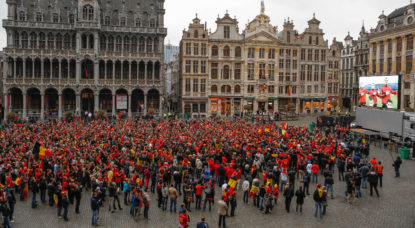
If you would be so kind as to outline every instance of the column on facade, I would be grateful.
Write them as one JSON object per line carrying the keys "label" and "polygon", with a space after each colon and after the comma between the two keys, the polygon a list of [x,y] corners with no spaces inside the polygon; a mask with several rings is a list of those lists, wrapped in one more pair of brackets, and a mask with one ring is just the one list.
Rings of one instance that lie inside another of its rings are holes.
{"label": "column on facade", "polygon": [[[406,72],[406,56],[407,44],[407,40],[406,36],[402,36],[402,52],[400,53],[402,53],[401,57],[402,55],[401,62],[401,72]],[[399,72],[398,72],[396,73],[401,73]]]}
{"label": "column on facade", "polygon": [[130,92],[128,92],[128,118],[131,118],[132,116],[132,93]]}
{"label": "column on facade", "polygon": [[60,58],[58,61],[58,65],[59,73],[58,71],[59,76],[58,74],[59,79],[62,79],[62,61]]}
{"label": "column on facade", "polygon": [[94,63],[94,81],[95,85],[98,85],[99,71],[99,61],[95,60]]}
{"label": "column on facade", "polygon": [[41,111],[40,116],[41,120],[45,119],[44,118],[45,102],[45,95],[43,91],[41,91],[41,109],[40,113]]}
{"label": "column on facade", "polygon": [[22,59],[23,63],[23,73],[22,71],[23,78],[26,78],[26,59]]}
{"label": "column on facade", "polygon": [[14,59],[14,65],[13,63],[14,67],[13,65],[14,69],[12,77],[13,75],[13,78],[16,78],[17,72],[16,73],[17,65],[17,61],[16,63],[17,59]]}
{"label": "column on facade", "polygon": [[49,78],[52,79],[53,77],[53,59],[51,59],[50,62],[50,73]]}
{"label": "column on facade", "polygon": [[113,84],[116,84],[114,83],[115,81],[115,61],[113,61],[112,73],[113,75],[112,76]]}
{"label": "column on facade", "polygon": [[43,81],[44,75],[44,59],[41,59],[41,78]]}
{"label": "column on facade", "polygon": [[116,112],[116,105],[115,107],[116,99],[116,95],[115,90],[112,95],[112,116],[114,116]]}
{"label": "column on facade", "polygon": [[386,75],[388,72],[387,73],[388,69],[388,65],[387,62],[389,53],[388,50],[388,43],[386,40],[384,43],[384,62],[381,64],[384,64],[384,68],[383,66],[384,72],[381,72]]}
{"label": "column on facade", "polygon": [[255,99],[253,102],[253,113],[256,113],[258,110],[258,103]]}
{"label": "column on facade", "polygon": [[124,63],[125,62],[121,61],[121,72],[120,79],[123,80],[124,80]]}
{"label": "column on facade", "polygon": [[142,114],[147,115],[147,92],[145,92],[144,95],[144,113]]}
{"label": "column on facade", "polygon": [[274,113],[279,111],[278,107],[279,105],[279,99],[275,99],[274,102],[274,107],[273,105],[274,111]]}
{"label": "column on facade", "polygon": [[4,98],[4,117],[6,120],[7,116],[9,107],[8,100],[8,94],[6,91],[3,95],[5,96],[3,96]]}
{"label": "column on facade", "polygon": [[[27,104],[26,106],[27,100],[26,93],[24,90],[23,95],[23,119],[26,119],[27,117]],[[7,99],[7,97],[4,98]]]}
{"label": "column on facade", "polygon": [[76,111],[77,115],[80,115],[81,113],[80,107],[81,105],[81,96],[80,92],[76,92]]}
{"label": "column on facade", "polygon": [[104,78],[105,80],[108,79],[107,70],[107,61],[104,60]]}
{"label": "column on facade", "polygon": [[99,109],[99,91],[95,91],[94,94],[94,113],[97,114]]}
{"label": "column on facade", "polygon": [[34,78],[35,76],[35,60],[32,60],[32,73],[31,78]]}
{"label": "column on facade", "polygon": [[396,72],[397,68],[396,70],[396,60],[397,46],[397,42],[396,38],[392,38],[392,73],[398,74],[401,72]]}
{"label": "column on facade", "polygon": [[79,60],[77,60],[76,63],[76,83],[77,83],[79,84],[81,76],[81,64]]}
{"label": "column on facade", "polygon": [[301,101],[298,97],[296,100],[296,112],[300,113],[300,103]]}
{"label": "column on facade", "polygon": [[378,40],[376,43],[376,67],[375,65],[376,69],[376,73],[379,73],[380,69],[380,43]]}
{"label": "column on facade", "polygon": [[148,75],[147,68],[147,62],[145,62],[144,65],[144,76],[145,84],[147,84],[147,77],[148,79],[147,73]]}
{"label": "column on facade", "polygon": [[313,113],[314,113],[314,100],[309,101],[311,102],[310,108],[310,112]]}
{"label": "column on facade", "polygon": [[62,98],[62,92],[59,92],[58,95],[58,118],[61,119],[63,115],[62,114],[62,109],[63,105]]}
{"label": "column on facade", "polygon": [[129,68],[129,74],[128,75],[129,81],[131,81],[131,77],[132,75],[131,71],[132,65],[131,67],[131,63],[129,60],[128,64]]}
{"label": "column on facade", "polygon": [[[163,108],[162,104],[163,106],[162,102],[163,98],[162,95],[160,95],[159,100],[159,115],[161,118],[163,113],[162,106]],[[198,113],[200,113],[200,107],[198,103]]]}

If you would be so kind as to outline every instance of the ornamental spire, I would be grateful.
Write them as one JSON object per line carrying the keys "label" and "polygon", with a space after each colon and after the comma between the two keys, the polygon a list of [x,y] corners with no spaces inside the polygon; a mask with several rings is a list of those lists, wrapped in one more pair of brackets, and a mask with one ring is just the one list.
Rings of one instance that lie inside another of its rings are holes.
{"label": "ornamental spire", "polygon": [[261,0],[261,14],[264,14],[265,12],[265,7],[264,0]]}

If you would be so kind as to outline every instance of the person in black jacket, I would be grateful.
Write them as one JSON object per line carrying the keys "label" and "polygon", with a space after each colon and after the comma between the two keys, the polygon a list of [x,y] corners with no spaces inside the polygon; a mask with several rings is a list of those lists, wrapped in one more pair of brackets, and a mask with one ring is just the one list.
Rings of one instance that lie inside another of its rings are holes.
{"label": "person in black jacket", "polygon": [[374,195],[373,194],[373,190],[374,188],[377,196],[378,198],[379,196],[379,194],[377,189],[378,181],[378,174],[377,176],[376,172],[374,168],[372,168],[368,176],[368,181],[370,185],[370,196]]}
{"label": "person in black jacket", "polygon": [[290,206],[292,198],[294,195],[294,191],[290,183],[288,183],[286,189],[284,190],[284,194],[283,194],[285,198],[285,207],[288,214],[290,211]]}
{"label": "person in black jacket", "polygon": [[319,211],[319,215],[321,219],[322,217],[322,207],[323,195],[324,191],[322,190],[320,185],[318,184],[315,191],[313,195],[313,198],[315,202],[315,212],[314,216],[317,217]]}
{"label": "person in black jacket", "polygon": [[75,205],[75,213],[78,214],[80,213],[79,210],[80,203],[82,194],[81,193],[82,191],[81,186],[77,185],[79,184],[74,184],[74,189]]}
{"label": "person in black jacket", "polygon": [[98,226],[98,222],[99,208],[99,202],[97,197],[97,193],[95,192],[94,192],[92,197],[91,200],[92,217],[92,226]]}
{"label": "person in black jacket", "polygon": [[68,212],[69,200],[67,191],[63,191],[62,194],[62,202],[63,214],[63,218],[65,221],[69,221],[68,216],[67,218]]}
{"label": "person in black jacket", "polygon": [[296,200],[296,212],[298,212],[298,208],[301,214],[302,212],[302,206],[304,202],[305,194],[301,186],[300,186],[298,190],[295,192]]}
{"label": "person in black jacket", "polygon": [[54,199],[53,197],[55,193],[56,188],[54,179],[52,178],[48,184],[47,187],[48,196],[49,200],[49,206],[52,207],[55,203],[54,204]]}
{"label": "person in black jacket", "polygon": [[401,163],[402,165],[402,160],[399,155],[398,157],[397,155],[397,159],[394,161],[393,166],[395,170],[395,177],[399,177],[400,175],[399,171],[400,167]]}
{"label": "person in black jacket", "polygon": [[36,199],[36,195],[39,191],[39,185],[35,178],[36,177],[32,177],[31,182],[32,198],[31,208],[32,206],[32,208],[36,208],[38,206],[37,203]]}
{"label": "person in black jacket", "polygon": [[39,183],[40,193],[41,202],[44,203],[46,203],[46,197],[47,183],[45,177],[43,176],[40,181]]}

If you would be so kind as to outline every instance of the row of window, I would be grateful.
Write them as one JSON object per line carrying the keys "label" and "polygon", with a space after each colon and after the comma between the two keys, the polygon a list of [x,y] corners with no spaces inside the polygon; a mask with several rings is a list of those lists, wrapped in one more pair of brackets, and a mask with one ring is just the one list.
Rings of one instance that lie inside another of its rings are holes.
{"label": "row of window", "polygon": [[200,43],[202,44],[197,43],[193,43],[193,48],[191,43],[186,43],[185,47],[185,51],[186,55],[192,55],[192,50],[194,56],[199,56],[197,55],[205,56],[207,55],[206,48],[206,43]]}
{"label": "row of window", "polygon": [[339,67],[339,61],[329,61],[329,69],[338,69]]}
{"label": "row of window", "polygon": [[279,68],[282,69],[294,69],[294,70],[298,68],[297,60],[293,60],[289,59],[283,60],[285,59],[280,59],[279,62]]}
{"label": "row of window", "polygon": [[344,70],[349,69],[353,69],[354,65],[354,61],[353,63],[354,58],[352,57],[350,58],[346,58],[342,59],[342,69]]}
{"label": "row of window", "polygon": [[17,33],[17,31],[14,35],[14,44],[15,48],[25,48],[38,49],[36,48],[43,49],[75,49],[76,45],[76,39],[75,34],[71,34],[67,33],[63,35],[59,33],[57,34],[50,33],[46,34],[42,32],[39,33],[31,32],[30,35],[26,32]]}
{"label": "row of window", "polygon": [[[379,49],[380,55],[384,55],[385,53],[385,43],[387,43],[387,53],[392,53],[393,49],[393,43],[392,39],[388,39],[386,42],[382,41],[379,44]],[[405,36],[406,40],[406,50],[413,50],[414,45],[413,42],[414,41],[413,36],[414,35],[410,34]],[[403,48],[403,40],[401,36],[397,37],[396,38],[396,46],[397,52],[401,52]],[[372,50],[373,56],[376,56],[377,54],[378,47],[376,42],[373,42],[372,45]]]}
{"label": "row of window", "polygon": [[[68,17],[61,17],[61,15],[57,13],[53,13],[50,19],[50,22],[56,23],[60,23],[64,22],[72,24],[74,24],[75,20],[75,18],[74,14],[69,14]],[[41,12],[36,12],[33,19],[36,22],[45,22],[44,18],[44,14]],[[20,11],[18,16],[18,20],[21,21],[28,21],[29,19],[25,11]]]}
{"label": "row of window", "polygon": [[[403,60],[401,56],[397,57],[396,56],[395,71],[396,73],[400,73],[404,72],[408,74],[412,72],[413,64],[412,66],[413,60],[413,58],[411,54],[410,56],[405,56]],[[389,74],[392,72],[392,58],[388,58],[385,64],[384,59],[380,59],[379,62],[379,68],[378,70],[376,66],[377,62],[376,59],[372,60],[372,73],[374,74],[379,73],[383,73],[385,68],[383,67],[386,67],[386,73]],[[405,63],[405,69],[402,69],[402,63]]]}
{"label": "row of window", "polygon": [[[143,37],[138,38],[135,36],[130,37],[128,36],[123,37],[119,36],[113,37],[115,36],[100,36],[100,51],[116,51],[133,52],[137,52],[144,53],[142,52],[153,53],[159,53],[159,39],[155,38],[148,37],[147,39]],[[115,49],[113,48],[115,44]]]}
{"label": "row of window", "polygon": [[[307,81],[313,81],[313,75],[314,77],[314,81],[319,81],[319,77],[320,77],[320,81],[324,82],[325,80],[326,70],[326,66],[324,65],[313,65],[315,66],[311,65],[301,65],[300,74],[300,81],[305,81],[307,76]],[[314,72],[313,69],[313,67],[314,68]]]}
{"label": "row of window", "polygon": [[[185,63],[185,73],[193,73],[197,74],[200,73],[205,74],[207,72],[206,69],[206,62],[208,61],[200,61],[196,60],[192,61],[190,60],[186,60]],[[193,71],[190,70],[193,68]],[[200,66],[199,68],[199,64],[200,62]]]}
{"label": "row of window", "polygon": [[[306,61],[304,60],[311,61],[326,61],[326,50],[322,49],[323,50],[317,49],[301,49],[301,52],[300,57],[302,61]],[[307,60],[306,58],[307,55]]]}
{"label": "row of window", "polygon": [[[206,79],[200,79],[200,87],[199,86],[199,79],[195,78],[194,80],[193,78],[193,91],[194,93],[198,93],[200,88],[200,90],[201,93],[205,93],[206,91]],[[185,81],[185,91],[188,95],[191,91],[191,80],[190,78],[186,78]]]}

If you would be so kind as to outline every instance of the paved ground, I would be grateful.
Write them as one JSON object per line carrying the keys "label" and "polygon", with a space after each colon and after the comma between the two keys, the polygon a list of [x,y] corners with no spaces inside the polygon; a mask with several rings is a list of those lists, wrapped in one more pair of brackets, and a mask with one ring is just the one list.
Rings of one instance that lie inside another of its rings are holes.
{"label": "paved ground", "polygon": [[[384,173],[384,186],[380,190],[380,198],[369,196],[369,190],[363,189],[363,198],[357,199],[353,205],[346,204],[344,195],[345,183],[334,180],[335,199],[329,200],[328,213],[322,220],[314,218],[314,203],[311,197],[306,198],[302,214],[295,213],[295,199],[292,203],[292,212],[288,215],[284,209],[283,197],[280,197],[280,202],[271,214],[264,215],[251,205],[246,206],[242,202],[242,197],[239,193],[239,200],[235,218],[227,218],[227,224],[229,228],[244,227],[251,228],[262,227],[266,228],[277,227],[392,227],[415,227],[415,200],[414,196],[415,186],[414,176],[415,170],[415,161],[403,161],[400,178],[394,178],[392,163],[392,156],[397,156],[383,149],[372,146],[371,155],[383,162],[385,168]],[[90,193],[84,191],[81,206],[81,215],[75,215],[73,205],[69,210],[69,222],[65,222],[56,216],[56,209],[41,204],[38,209],[31,209],[29,200],[25,202],[19,202],[16,206],[15,220],[14,227],[91,227],[91,212],[89,203]],[[178,215],[164,212],[157,208],[156,196],[151,194],[152,202],[150,210],[150,220],[141,219],[136,223],[129,215],[129,208],[125,207],[123,211],[111,214],[107,210],[107,206],[101,209],[99,224],[103,227],[153,227],[157,228],[178,227]],[[196,222],[205,215],[210,227],[217,227],[218,217],[216,203],[211,212],[197,211],[193,209],[190,215],[191,220],[190,227],[196,227]],[[307,125],[311,119],[295,122],[296,125]]]}

